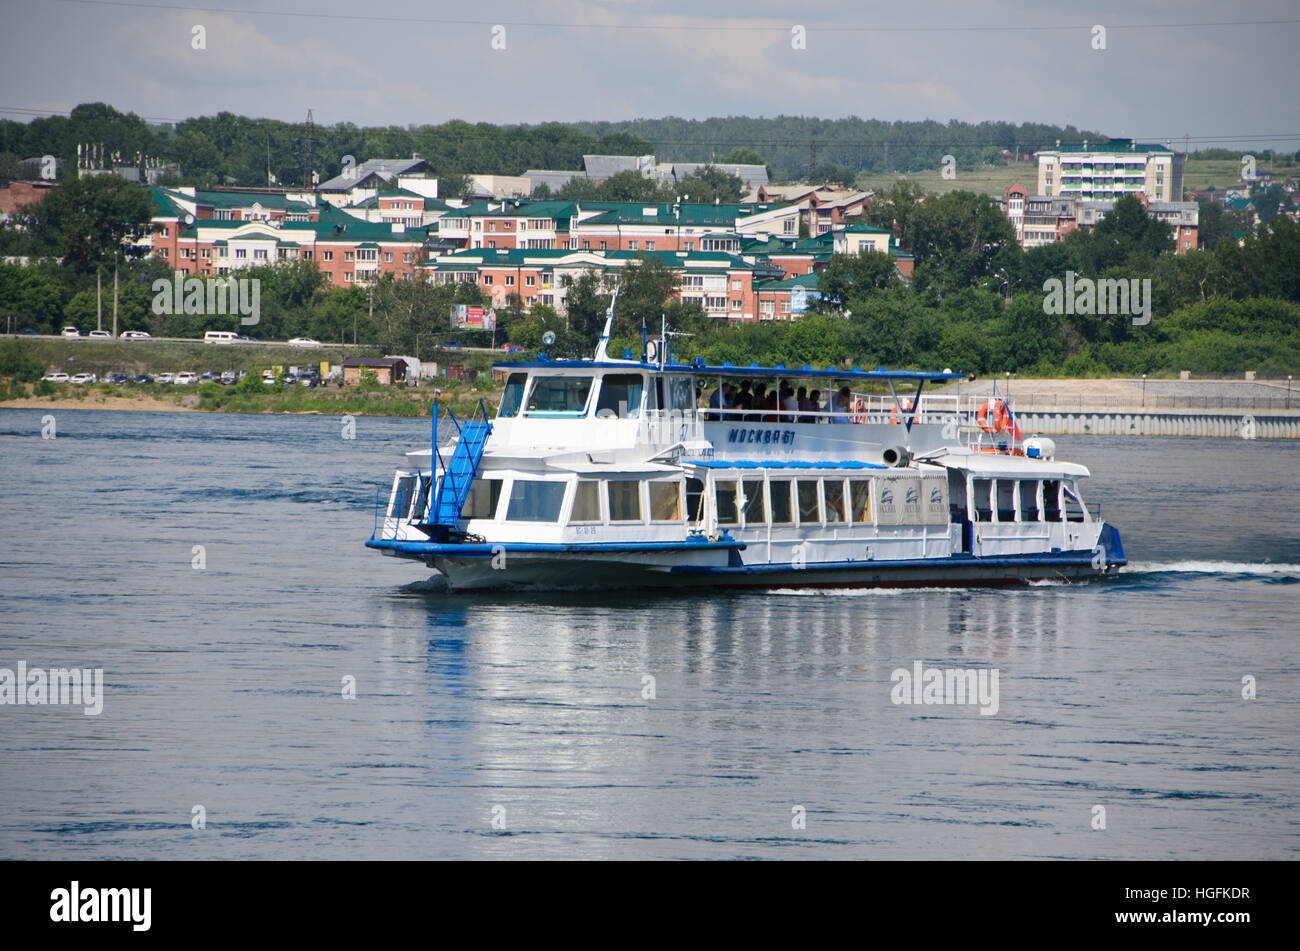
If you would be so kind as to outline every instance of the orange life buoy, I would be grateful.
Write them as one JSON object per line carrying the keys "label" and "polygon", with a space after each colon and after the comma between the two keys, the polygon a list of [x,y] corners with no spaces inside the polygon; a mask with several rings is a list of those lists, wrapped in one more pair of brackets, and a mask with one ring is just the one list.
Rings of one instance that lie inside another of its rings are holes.
{"label": "orange life buoy", "polygon": [[977,423],[984,432],[992,434],[1008,430],[1010,423],[1010,414],[1005,402],[999,398],[984,402],[977,415]]}
{"label": "orange life buoy", "polygon": [[[891,410],[889,424],[899,424],[897,403],[895,409]],[[913,405],[910,401],[902,404],[904,412],[910,413],[913,409]]]}
{"label": "orange life buoy", "polygon": [[866,406],[865,402],[861,397],[857,397],[854,401],[852,411],[850,418],[853,423],[866,423]]}

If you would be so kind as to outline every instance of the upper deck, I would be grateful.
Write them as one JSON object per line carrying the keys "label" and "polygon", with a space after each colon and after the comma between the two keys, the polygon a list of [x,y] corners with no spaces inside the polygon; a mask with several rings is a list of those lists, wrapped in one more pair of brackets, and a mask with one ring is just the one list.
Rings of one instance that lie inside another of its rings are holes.
{"label": "upper deck", "polygon": [[[568,453],[589,454],[608,462],[657,456],[722,458],[758,456],[793,460],[869,459],[892,447],[904,447],[914,454],[957,443],[962,418],[960,399],[920,396],[925,383],[964,379],[964,374],[944,372],[771,367],[693,364],[658,364],[634,360],[560,361],[542,360],[496,365],[508,373],[505,389],[494,420],[488,455],[522,459]],[[750,395],[731,405],[717,396],[724,385]]]}

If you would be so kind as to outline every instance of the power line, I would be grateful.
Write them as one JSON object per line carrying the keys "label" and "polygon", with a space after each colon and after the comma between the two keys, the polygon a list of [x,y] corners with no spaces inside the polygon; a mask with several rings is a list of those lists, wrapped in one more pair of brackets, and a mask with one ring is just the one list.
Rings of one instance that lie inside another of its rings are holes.
{"label": "power line", "polygon": [[[446,26],[496,26],[563,29],[680,32],[761,32],[788,31],[791,25],[788,21],[768,24],[703,24],[695,22],[686,24],[611,23],[525,21],[384,15],[375,13],[353,14],[278,11],[248,8],[227,8],[180,4],[148,3],[137,0],[61,0],[85,5],[287,18],[439,25]],[[804,27],[809,32],[844,33],[882,33],[1046,32],[1089,31],[1095,24],[1055,25],[1031,25],[1012,23],[999,25],[876,26],[837,25],[824,27]],[[1300,17],[1261,20],[1229,20],[1217,21],[1107,24],[1107,30],[1205,28],[1300,24]]]}

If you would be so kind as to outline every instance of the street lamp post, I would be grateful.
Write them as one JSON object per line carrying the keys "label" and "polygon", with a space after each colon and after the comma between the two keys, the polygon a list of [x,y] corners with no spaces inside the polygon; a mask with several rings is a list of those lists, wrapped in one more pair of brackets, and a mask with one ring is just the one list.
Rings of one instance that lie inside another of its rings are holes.
{"label": "street lamp post", "polygon": [[1147,376],[1144,372],[1142,375],[1142,406],[1145,407],[1145,391]]}
{"label": "street lamp post", "polygon": [[1292,375],[1288,373],[1287,405],[1287,408],[1290,409],[1291,401],[1291,397]]}

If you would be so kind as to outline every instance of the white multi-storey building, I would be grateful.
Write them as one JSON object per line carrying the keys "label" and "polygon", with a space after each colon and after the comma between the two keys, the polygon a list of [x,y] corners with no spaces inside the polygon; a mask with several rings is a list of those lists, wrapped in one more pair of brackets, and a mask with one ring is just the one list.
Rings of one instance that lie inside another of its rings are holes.
{"label": "white multi-storey building", "polygon": [[1184,156],[1165,146],[1137,143],[1129,139],[1113,139],[1105,143],[1091,144],[1086,140],[1080,145],[1068,145],[1038,152],[1038,195],[1058,196],[1090,201],[1106,201],[1141,192],[1151,201],[1182,201],[1182,177]]}

